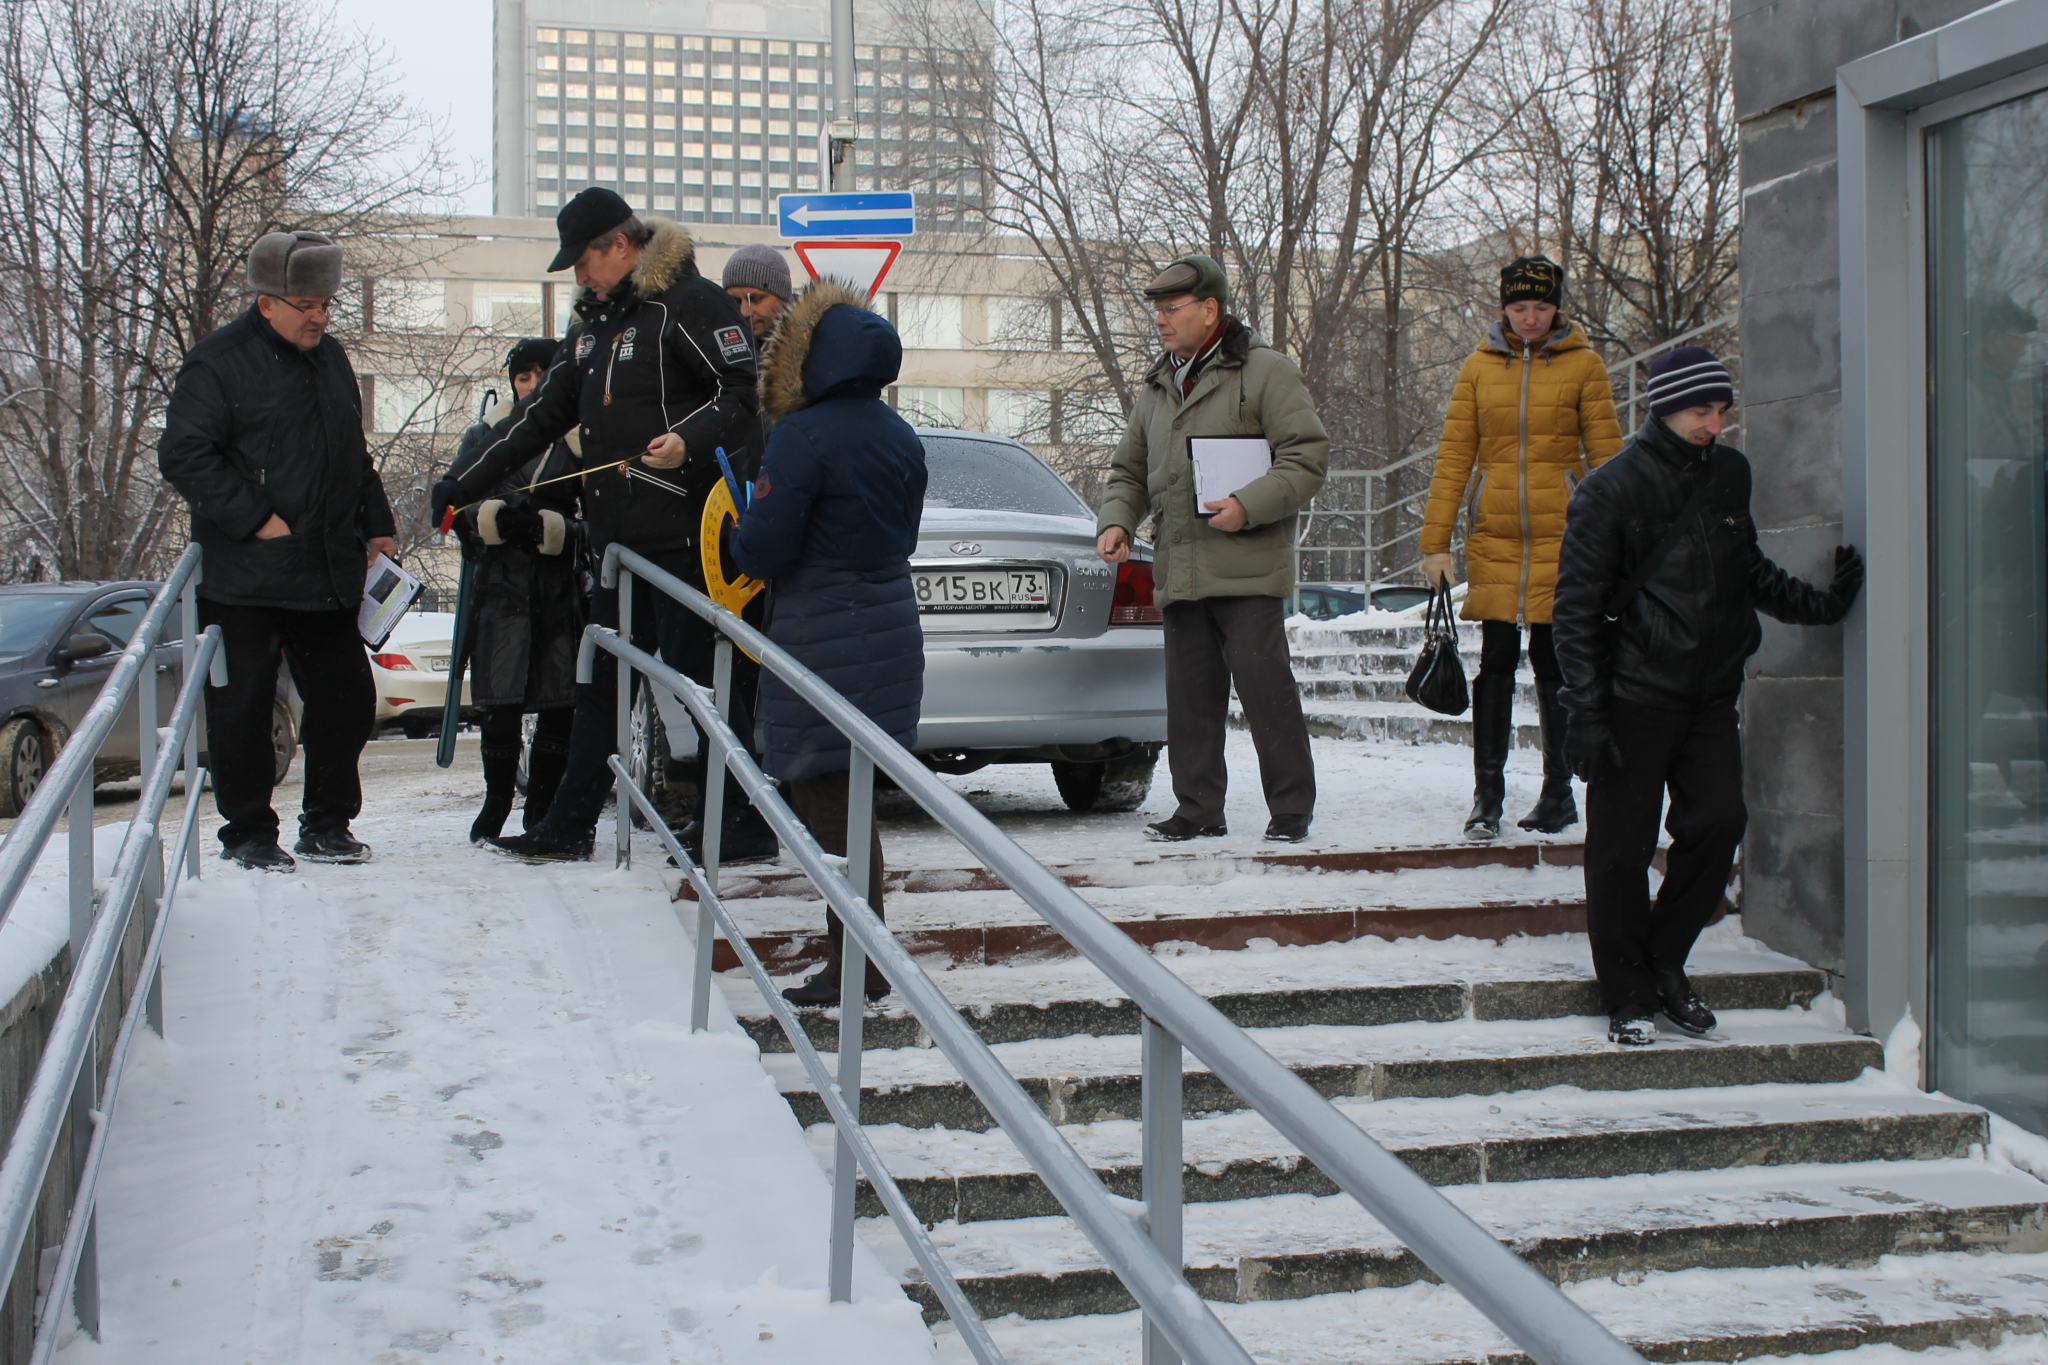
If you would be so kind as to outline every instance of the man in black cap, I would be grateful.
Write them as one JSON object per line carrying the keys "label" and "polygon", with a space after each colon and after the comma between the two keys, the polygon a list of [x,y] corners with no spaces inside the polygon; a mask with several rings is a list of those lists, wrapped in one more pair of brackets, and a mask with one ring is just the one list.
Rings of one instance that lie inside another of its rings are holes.
{"label": "man in black cap", "polygon": [[249,869],[289,873],[296,862],[278,846],[279,820],[270,803],[276,772],[271,713],[280,660],[288,664],[304,704],[300,741],[306,757],[297,856],[315,862],[360,863],[371,853],[348,829],[362,805],[357,761],[374,725],[374,685],[357,623],[368,563],[396,551],[393,515],[364,439],[359,383],[345,351],[326,331],[342,277],[343,249],[312,232],[276,232],[255,242],[246,267],[252,306],[191,349],[179,371],[159,446],[159,469],[191,505],[191,539],[204,549],[204,576],[197,590],[200,625],[222,627],[228,683],[205,689],[210,759],[225,858]]}
{"label": "man in black cap", "polygon": [[[597,555],[617,540],[693,586],[704,585],[699,537],[704,498],[722,475],[714,451],[723,448],[741,479],[752,478],[760,455],[755,363],[751,332],[732,298],[698,271],[691,237],[674,221],[639,218],[615,192],[594,186],[576,195],[556,216],[561,247],[549,270],[573,269],[580,289],[575,321],[532,398],[494,428],[494,439],[462,473],[434,485],[429,515],[475,503],[506,474],[536,458],[570,431],[580,432],[583,510]],[[488,840],[502,851],[539,862],[588,858],[601,805],[613,779],[606,760],[616,749],[616,680],[614,656],[599,650],[593,684],[579,687],[566,771],[547,818],[521,835]],[[662,593],[638,593],[630,637],[693,678],[709,682],[713,637],[707,625]],[[728,858],[739,857],[765,841],[772,857],[774,836],[734,787],[728,789]],[[593,621],[618,627],[617,593],[600,587],[592,602]],[[736,714],[734,723],[743,735],[751,727]]]}

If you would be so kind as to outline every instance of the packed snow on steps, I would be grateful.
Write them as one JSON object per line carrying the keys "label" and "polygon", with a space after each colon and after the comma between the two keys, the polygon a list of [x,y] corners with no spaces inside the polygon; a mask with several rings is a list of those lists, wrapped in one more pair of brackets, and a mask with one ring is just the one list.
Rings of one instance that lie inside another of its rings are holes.
{"label": "packed snow on steps", "polygon": [[931,1341],[917,1310],[870,1252],[858,1253],[855,1303],[829,1306],[825,1286],[828,1188],[794,1120],[720,1000],[710,1035],[689,1035],[688,946],[648,844],[629,873],[598,864],[527,870],[464,843],[479,788],[468,753],[465,774],[418,764],[378,777],[356,831],[378,849],[373,863],[266,878],[212,862],[178,900],[166,958],[167,1043],[141,1034],[120,1097],[99,1205],[104,1344],[73,1332],[58,1358],[65,1362],[298,1361],[622,1361],[903,1362],[930,1358]]}

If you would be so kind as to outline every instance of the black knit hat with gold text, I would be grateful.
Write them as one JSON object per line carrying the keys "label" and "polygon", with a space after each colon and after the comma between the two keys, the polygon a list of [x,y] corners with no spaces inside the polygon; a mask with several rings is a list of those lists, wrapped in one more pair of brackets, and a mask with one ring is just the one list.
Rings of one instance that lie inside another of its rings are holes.
{"label": "black knit hat with gold text", "polygon": [[1519,257],[1501,270],[1500,305],[1504,308],[1513,303],[1530,301],[1562,306],[1563,272],[1561,266],[1541,255]]}

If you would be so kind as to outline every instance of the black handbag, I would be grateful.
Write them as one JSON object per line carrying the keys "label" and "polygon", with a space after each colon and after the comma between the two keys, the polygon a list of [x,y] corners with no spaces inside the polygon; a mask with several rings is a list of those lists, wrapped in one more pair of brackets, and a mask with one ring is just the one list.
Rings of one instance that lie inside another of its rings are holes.
{"label": "black handbag", "polygon": [[1451,717],[1463,714],[1470,705],[1469,691],[1460,655],[1456,622],[1448,583],[1440,583],[1432,595],[1425,617],[1426,637],[1405,686],[1406,696],[1428,709]]}

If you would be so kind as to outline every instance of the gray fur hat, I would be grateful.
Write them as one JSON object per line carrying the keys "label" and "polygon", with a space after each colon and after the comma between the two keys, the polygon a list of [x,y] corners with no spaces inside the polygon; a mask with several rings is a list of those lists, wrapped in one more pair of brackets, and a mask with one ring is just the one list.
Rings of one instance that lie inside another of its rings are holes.
{"label": "gray fur hat", "polygon": [[246,279],[253,292],[275,296],[330,297],[340,292],[344,251],[327,236],[307,231],[269,233],[258,239],[249,253]]}
{"label": "gray fur hat", "polygon": [[725,263],[722,279],[722,288],[749,287],[763,290],[787,302],[793,295],[791,271],[780,253],[775,247],[764,244],[750,244],[737,249]]}

